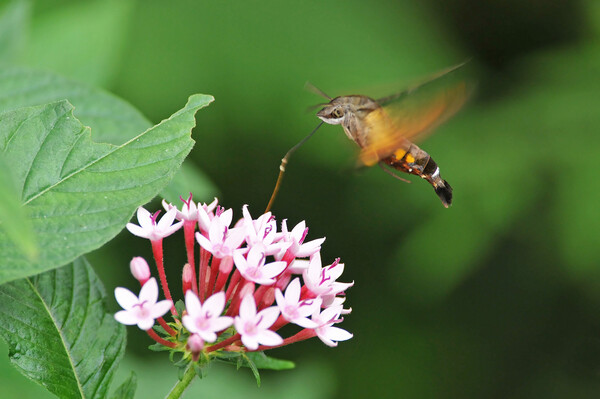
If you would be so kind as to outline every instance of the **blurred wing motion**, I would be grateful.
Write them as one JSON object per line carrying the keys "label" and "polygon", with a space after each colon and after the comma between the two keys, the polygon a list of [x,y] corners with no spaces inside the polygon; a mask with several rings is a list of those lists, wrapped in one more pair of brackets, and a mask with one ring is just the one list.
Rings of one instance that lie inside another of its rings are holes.
{"label": "blurred wing motion", "polygon": [[371,112],[365,116],[365,124],[370,127],[366,142],[360,153],[360,159],[363,164],[371,166],[400,150],[408,151],[412,141],[421,139],[428,134],[454,114],[463,106],[469,95],[466,82],[459,82],[433,92],[425,87],[417,89],[398,99],[390,100],[384,99],[377,101],[381,107]]}
{"label": "blurred wing motion", "polygon": [[362,95],[352,95],[333,98],[317,112],[317,117],[329,124],[342,126],[348,138],[352,140],[361,148],[360,161],[368,166],[378,163],[389,173],[401,179],[385,167],[393,168],[398,171],[419,176],[430,183],[445,207],[450,206],[452,201],[452,187],[441,177],[439,167],[429,154],[412,142],[430,132],[459,110],[465,102],[469,94],[466,82],[459,80],[454,72],[465,64],[461,64],[442,71],[420,84],[397,94],[378,100]]}

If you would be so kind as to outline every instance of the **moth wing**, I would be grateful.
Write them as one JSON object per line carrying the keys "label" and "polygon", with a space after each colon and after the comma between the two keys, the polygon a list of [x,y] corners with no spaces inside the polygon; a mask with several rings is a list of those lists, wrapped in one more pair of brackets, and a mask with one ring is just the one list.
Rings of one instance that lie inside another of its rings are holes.
{"label": "moth wing", "polygon": [[389,156],[400,148],[408,149],[410,142],[423,138],[459,110],[467,100],[469,92],[466,82],[462,81],[433,92],[424,88],[409,92],[406,95],[390,101],[391,97],[381,100],[381,107],[369,113],[364,119],[370,128],[366,144],[360,154],[360,159],[363,164],[370,166]]}

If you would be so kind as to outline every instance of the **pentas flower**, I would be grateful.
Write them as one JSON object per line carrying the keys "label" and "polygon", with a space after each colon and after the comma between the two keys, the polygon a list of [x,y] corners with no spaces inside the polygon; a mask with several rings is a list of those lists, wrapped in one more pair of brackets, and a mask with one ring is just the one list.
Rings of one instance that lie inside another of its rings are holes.
{"label": "pentas flower", "polygon": [[283,339],[276,333],[268,329],[275,323],[279,315],[279,309],[276,307],[269,307],[257,312],[255,301],[253,295],[248,295],[243,298],[240,306],[239,313],[234,322],[236,329],[241,336],[242,343],[250,350],[256,350],[260,344],[271,346],[276,346],[283,343]]}
{"label": "pentas flower", "polygon": [[243,218],[241,221],[246,233],[246,241],[249,247],[260,247],[262,251],[265,255],[273,255],[283,250],[290,245],[285,242],[280,240],[274,241],[277,236],[277,229],[275,219],[270,212],[265,213],[255,220],[251,216],[247,205],[244,205],[243,210]]}
{"label": "pentas flower", "polygon": [[232,218],[233,211],[230,209],[214,217],[210,224],[208,231],[208,237],[200,233],[196,233],[196,239],[203,248],[218,258],[223,258],[227,256],[232,256],[235,249],[239,248],[245,238],[245,233],[243,229],[239,228],[229,228]]}
{"label": "pentas flower", "polygon": [[180,228],[183,224],[183,222],[172,224],[177,214],[177,208],[173,207],[157,222],[156,221],[159,212],[157,212],[153,215],[144,208],[140,206],[137,211],[137,217],[139,225],[128,223],[125,227],[133,234],[140,237],[149,239],[152,241],[159,240],[172,234]]}
{"label": "pentas flower", "polygon": [[162,202],[163,207],[167,212],[173,208],[177,209],[176,210],[176,219],[180,221],[184,220],[191,221],[198,221],[198,209],[196,204],[192,200],[192,195],[191,193],[187,200],[181,199],[184,203],[180,211],[175,206],[163,199]]}
{"label": "pentas flower", "polygon": [[[242,209],[242,218],[233,224],[233,210],[220,207],[217,200],[208,205],[193,202],[190,194],[180,209],[165,202],[166,215],[157,222],[155,217],[143,208],[138,208],[138,220],[141,225],[128,224],[128,228],[134,235],[151,240],[154,259],[166,300],[158,302],[158,287],[145,260],[136,256],[131,263],[131,273],[143,285],[139,298],[125,288],[116,288],[115,295],[123,309],[114,316],[121,324],[136,324],[147,332],[150,337],[173,352],[182,353],[184,360],[203,364],[217,358],[227,361],[247,361],[246,352],[260,351],[305,340],[315,336],[331,347],[353,335],[337,326],[351,310],[342,308],[346,300],[345,291],[354,284],[338,282],[345,266],[338,259],[328,266],[322,267],[320,249],[325,239],[307,240],[308,229],[303,221],[290,230],[284,220],[279,231],[275,216],[268,212],[253,219],[247,206]],[[185,248],[188,262],[176,270],[166,270],[162,245],[163,239],[179,228],[184,223]],[[184,302],[176,308],[173,304],[167,279],[167,274],[181,277]],[[279,335],[279,330],[286,325],[300,330],[287,337]],[[174,320],[169,322],[161,318],[170,309]],[[162,328],[152,329],[156,321]],[[194,258],[199,246],[198,262]],[[176,217],[182,221],[173,224]]]}
{"label": "pentas flower", "polygon": [[300,300],[301,291],[300,278],[296,278],[289,283],[284,295],[280,289],[277,289],[275,293],[277,304],[283,317],[288,321],[305,328],[315,328],[319,325],[314,321],[307,318],[320,309],[322,300],[320,298]]}
{"label": "pentas flower", "polygon": [[115,319],[119,322],[126,325],[136,325],[143,330],[149,330],[154,324],[155,320],[167,313],[172,304],[170,300],[165,300],[158,302],[158,286],[155,278],[150,278],[142,288],[138,297],[126,288],[118,287],[115,290],[115,298],[119,304],[124,310],[120,311],[115,314]]}
{"label": "pentas flower", "polygon": [[334,306],[325,309],[321,312],[317,311],[312,315],[312,319],[318,326],[315,330],[318,337],[327,345],[333,347],[337,346],[337,342],[347,340],[353,337],[353,335],[347,331],[338,327],[335,327],[334,324],[341,322],[340,315],[343,310],[341,306]]}
{"label": "pentas flower", "polygon": [[353,285],[355,283],[343,283],[335,281],[342,275],[345,266],[337,260],[332,264],[322,268],[320,252],[316,252],[311,258],[308,267],[303,274],[306,287],[313,297],[322,297],[326,303],[332,303],[336,295],[340,294]]}
{"label": "pentas flower", "polygon": [[207,299],[203,306],[196,294],[190,290],[186,292],[185,301],[187,314],[183,316],[182,321],[183,324],[189,332],[198,334],[205,342],[214,342],[217,338],[217,332],[224,330],[233,323],[233,318],[226,316],[221,316],[225,307],[225,292],[220,292],[216,293]]}
{"label": "pentas flower", "polygon": [[266,256],[262,247],[252,247],[248,252],[246,256],[242,253],[246,251],[240,250],[236,251],[233,256],[235,264],[238,270],[245,279],[258,284],[266,285],[270,285],[276,282],[276,278],[287,267],[286,262],[278,261],[265,264]]}
{"label": "pentas flower", "polygon": [[325,238],[316,239],[305,243],[303,243],[308,233],[308,229],[306,226],[305,221],[302,221],[295,226],[291,231],[288,231],[287,224],[287,220],[282,220],[282,232],[279,233],[281,241],[288,243],[287,248],[280,251],[275,257],[276,259],[281,260],[288,257],[293,258],[297,257],[302,258],[311,256],[320,250],[321,246],[325,240]]}

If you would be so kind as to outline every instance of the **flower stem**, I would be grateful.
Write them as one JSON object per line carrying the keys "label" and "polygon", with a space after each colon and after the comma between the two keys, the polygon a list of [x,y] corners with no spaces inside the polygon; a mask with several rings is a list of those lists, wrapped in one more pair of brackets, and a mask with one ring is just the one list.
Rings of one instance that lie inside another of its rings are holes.
{"label": "flower stem", "polygon": [[189,385],[196,375],[193,363],[190,363],[187,368],[181,380],[178,381],[166,397],[166,399],[172,399],[181,398],[185,390]]}
{"label": "flower stem", "polygon": [[163,257],[163,250],[162,239],[159,240],[152,240],[151,242],[153,254],[156,264],[159,275],[160,282],[166,299],[170,300],[173,304],[171,307],[171,312],[174,316],[178,315],[174,305],[168,285],[164,268]]}
{"label": "flower stem", "polygon": [[192,221],[184,220],[184,236],[188,263],[192,266],[192,289],[195,294],[198,294],[198,289],[195,270],[194,249],[195,238],[194,236],[196,224],[196,221]]}
{"label": "flower stem", "polygon": [[173,342],[168,341],[159,336],[156,332],[151,329],[147,329],[149,330],[146,330],[147,334],[158,343],[170,348],[175,348],[176,344]]}

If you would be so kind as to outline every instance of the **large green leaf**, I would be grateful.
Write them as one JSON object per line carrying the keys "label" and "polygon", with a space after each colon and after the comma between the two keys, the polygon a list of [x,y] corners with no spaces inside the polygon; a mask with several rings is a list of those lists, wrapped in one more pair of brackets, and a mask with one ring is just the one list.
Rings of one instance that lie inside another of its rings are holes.
{"label": "large green leaf", "polygon": [[89,128],[84,127],[73,115],[71,105],[66,101],[19,109],[0,115],[0,150],[4,153],[21,195],[21,200],[30,213],[40,251],[40,262],[31,263],[17,251],[4,234],[0,233],[0,249],[3,259],[0,269],[0,282],[30,275],[66,264],[81,255],[99,247],[119,232],[137,207],[153,198],[171,179],[192,147],[191,130],[195,125],[194,116],[197,110],[209,104],[214,98],[206,95],[193,95],[184,108],[159,124],[122,145],[100,144],[91,141]]}
{"label": "large green leaf", "polygon": [[119,145],[129,140],[136,135],[152,126],[151,122],[146,119],[138,110],[123,100],[111,94],[83,83],[51,73],[22,67],[2,66],[0,70],[0,111],[6,111],[28,106],[33,106],[66,99],[76,106],[75,114],[86,126],[90,126],[92,130],[94,141]]}
{"label": "large green leaf", "polygon": [[0,230],[5,234],[7,239],[15,248],[19,252],[30,261],[36,261],[39,253],[34,237],[33,225],[20,201],[8,164],[5,162],[4,157],[0,155],[0,187],[3,187],[0,191]]}
{"label": "large green leaf", "polygon": [[[138,110],[125,101],[103,90],[48,72],[19,67],[0,66],[0,111],[10,110],[26,106],[32,106],[65,99],[75,105],[74,114],[87,126],[92,127],[92,136],[94,141],[119,145],[124,143],[148,128],[152,125]],[[171,202],[176,201],[180,195],[187,195],[188,191],[193,191],[195,198],[209,198],[215,194],[216,190],[207,177],[191,165],[184,164],[181,169],[165,192],[161,192],[162,196],[168,197]]]}
{"label": "large green leaf", "polygon": [[86,260],[78,259],[67,266],[32,277],[11,282],[0,286],[0,334],[9,345],[9,358],[22,374],[44,386],[60,398],[105,398],[112,378],[125,349],[126,335],[124,326],[118,324],[111,314],[106,313],[104,307],[104,289]]}

